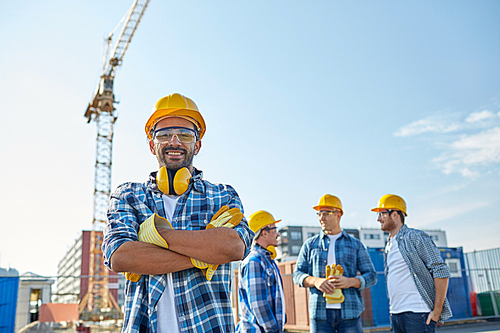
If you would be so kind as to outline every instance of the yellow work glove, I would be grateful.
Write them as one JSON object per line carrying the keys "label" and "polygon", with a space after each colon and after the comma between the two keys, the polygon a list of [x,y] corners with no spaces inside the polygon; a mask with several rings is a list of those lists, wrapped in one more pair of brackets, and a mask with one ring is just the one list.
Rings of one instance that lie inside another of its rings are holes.
{"label": "yellow work glove", "polygon": [[[323,293],[323,297],[325,297],[327,303],[342,303],[345,299],[341,289],[335,289],[335,290],[333,294],[327,294]],[[343,268],[339,265],[331,265],[333,266],[326,265],[326,278],[329,280],[334,279],[336,275],[337,276],[342,276],[343,274]]]}
{"label": "yellow work glove", "polygon": [[[243,216],[239,208],[233,208],[231,209],[226,205],[222,206],[212,218],[210,223],[207,225],[206,229],[208,229],[220,227],[233,228],[239,224],[242,220]],[[198,260],[191,258],[191,261],[194,266],[202,270],[208,281],[210,281],[215,273],[218,265],[214,264],[208,264]]]}
{"label": "yellow work glove", "polygon": [[214,228],[219,227],[233,228],[239,224],[242,220],[243,216],[239,208],[233,208],[231,209],[227,206],[222,206],[216,214],[212,217],[211,222],[207,225],[206,229]]}
{"label": "yellow work glove", "polygon": [[[168,249],[168,245],[164,238],[159,234],[158,229],[161,228],[173,229],[169,221],[155,213],[152,215],[141,224],[139,229],[138,236],[139,241],[148,243],[156,245],[160,247]],[[134,273],[124,273],[125,277],[129,280],[133,282],[137,282],[140,278],[141,275]]]}

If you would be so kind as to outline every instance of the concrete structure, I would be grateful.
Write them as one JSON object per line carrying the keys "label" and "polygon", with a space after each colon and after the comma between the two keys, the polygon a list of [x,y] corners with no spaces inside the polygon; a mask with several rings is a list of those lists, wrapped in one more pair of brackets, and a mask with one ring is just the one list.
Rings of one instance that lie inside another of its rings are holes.
{"label": "concrete structure", "polygon": [[[79,303],[83,297],[87,294],[88,288],[89,265],[90,251],[91,231],[83,230],[70,247],[60,261],[58,267],[58,275],[57,292],[54,298],[54,302],[59,303]],[[124,299],[125,277],[121,274],[119,274],[109,271],[109,280],[108,287],[112,295],[121,308],[124,303]],[[96,232],[102,234],[103,232]]]}
{"label": "concrete structure", "polygon": [[[282,262],[296,260],[300,251],[302,244],[309,238],[320,233],[322,228],[319,226],[285,226],[279,229],[280,237],[277,249],[277,260]],[[379,228],[360,228],[356,229],[344,229],[348,234],[358,239],[368,248],[384,248],[388,237],[388,233],[383,231]],[[441,230],[423,230],[428,233],[438,247],[447,247],[446,232]]]}
{"label": "concrete structure", "polygon": [[15,331],[17,332],[25,326],[33,322],[38,320],[39,313],[41,305],[47,303],[51,303],[52,285],[55,281],[35,274],[30,272],[28,272],[20,276],[17,304],[16,319]]}

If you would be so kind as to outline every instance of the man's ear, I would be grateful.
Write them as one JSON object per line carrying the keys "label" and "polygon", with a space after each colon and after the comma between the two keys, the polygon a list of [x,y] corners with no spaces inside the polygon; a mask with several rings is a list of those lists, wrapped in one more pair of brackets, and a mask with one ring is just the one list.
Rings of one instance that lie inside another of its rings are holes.
{"label": "man's ear", "polygon": [[200,150],[202,145],[201,140],[197,140],[199,141],[196,141],[194,151],[194,155],[197,155],[198,154]]}
{"label": "man's ear", "polygon": [[152,141],[154,140],[149,140],[149,144],[150,150],[153,155],[156,155],[156,151],[154,142]]}

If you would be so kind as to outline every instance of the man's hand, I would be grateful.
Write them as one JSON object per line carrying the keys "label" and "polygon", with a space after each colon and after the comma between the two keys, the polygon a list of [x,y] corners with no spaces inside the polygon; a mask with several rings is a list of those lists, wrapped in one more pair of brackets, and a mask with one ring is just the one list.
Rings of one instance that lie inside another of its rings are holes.
{"label": "man's hand", "polygon": [[315,281],[314,285],[316,288],[324,293],[329,294],[333,294],[334,290],[335,292],[335,287],[334,287],[332,282],[326,279],[322,278],[317,278]]}
{"label": "man's hand", "polygon": [[431,312],[429,314],[426,323],[428,325],[430,324],[431,320],[435,322],[438,322],[441,315],[442,309],[436,309],[436,308]]}
{"label": "man's hand", "polygon": [[346,277],[342,276],[343,272],[343,268],[339,265],[332,265],[330,268],[330,265],[326,265],[325,270],[326,268],[326,276],[331,285],[334,287],[334,292],[324,293],[323,295],[328,303],[341,303],[344,301],[344,297],[342,293],[342,289],[348,287],[349,281]]}
{"label": "man's hand", "polygon": [[[207,225],[206,229],[217,228],[223,227],[226,228],[233,228],[239,224],[242,220],[243,216],[239,208],[235,208],[231,209],[227,206],[222,206],[218,211],[212,218],[210,223]],[[193,265],[203,271],[208,281],[210,281],[215,273],[218,265],[214,264],[208,264],[199,260],[191,258]]]}

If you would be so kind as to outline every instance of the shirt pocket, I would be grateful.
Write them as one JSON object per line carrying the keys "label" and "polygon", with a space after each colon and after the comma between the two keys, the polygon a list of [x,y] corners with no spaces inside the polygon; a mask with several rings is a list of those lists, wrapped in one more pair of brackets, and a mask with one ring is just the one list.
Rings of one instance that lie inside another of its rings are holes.
{"label": "shirt pocket", "polygon": [[312,264],[312,275],[316,277],[325,277],[325,269],[326,263],[322,255],[322,251],[320,248],[316,248],[311,250],[310,255],[310,261]]}
{"label": "shirt pocket", "polygon": [[276,282],[275,274],[274,273],[274,269],[270,267],[269,267],[265,269],[265,282],[267,287],[269,287],[273,286]]}
{"label": "shirt pocket", "polygon": [[194,213],[189,216],[188,221],[187,229],[190,230],[202,230],[206,229],[206,226],[210,223],[210,219],[208,213]]}

